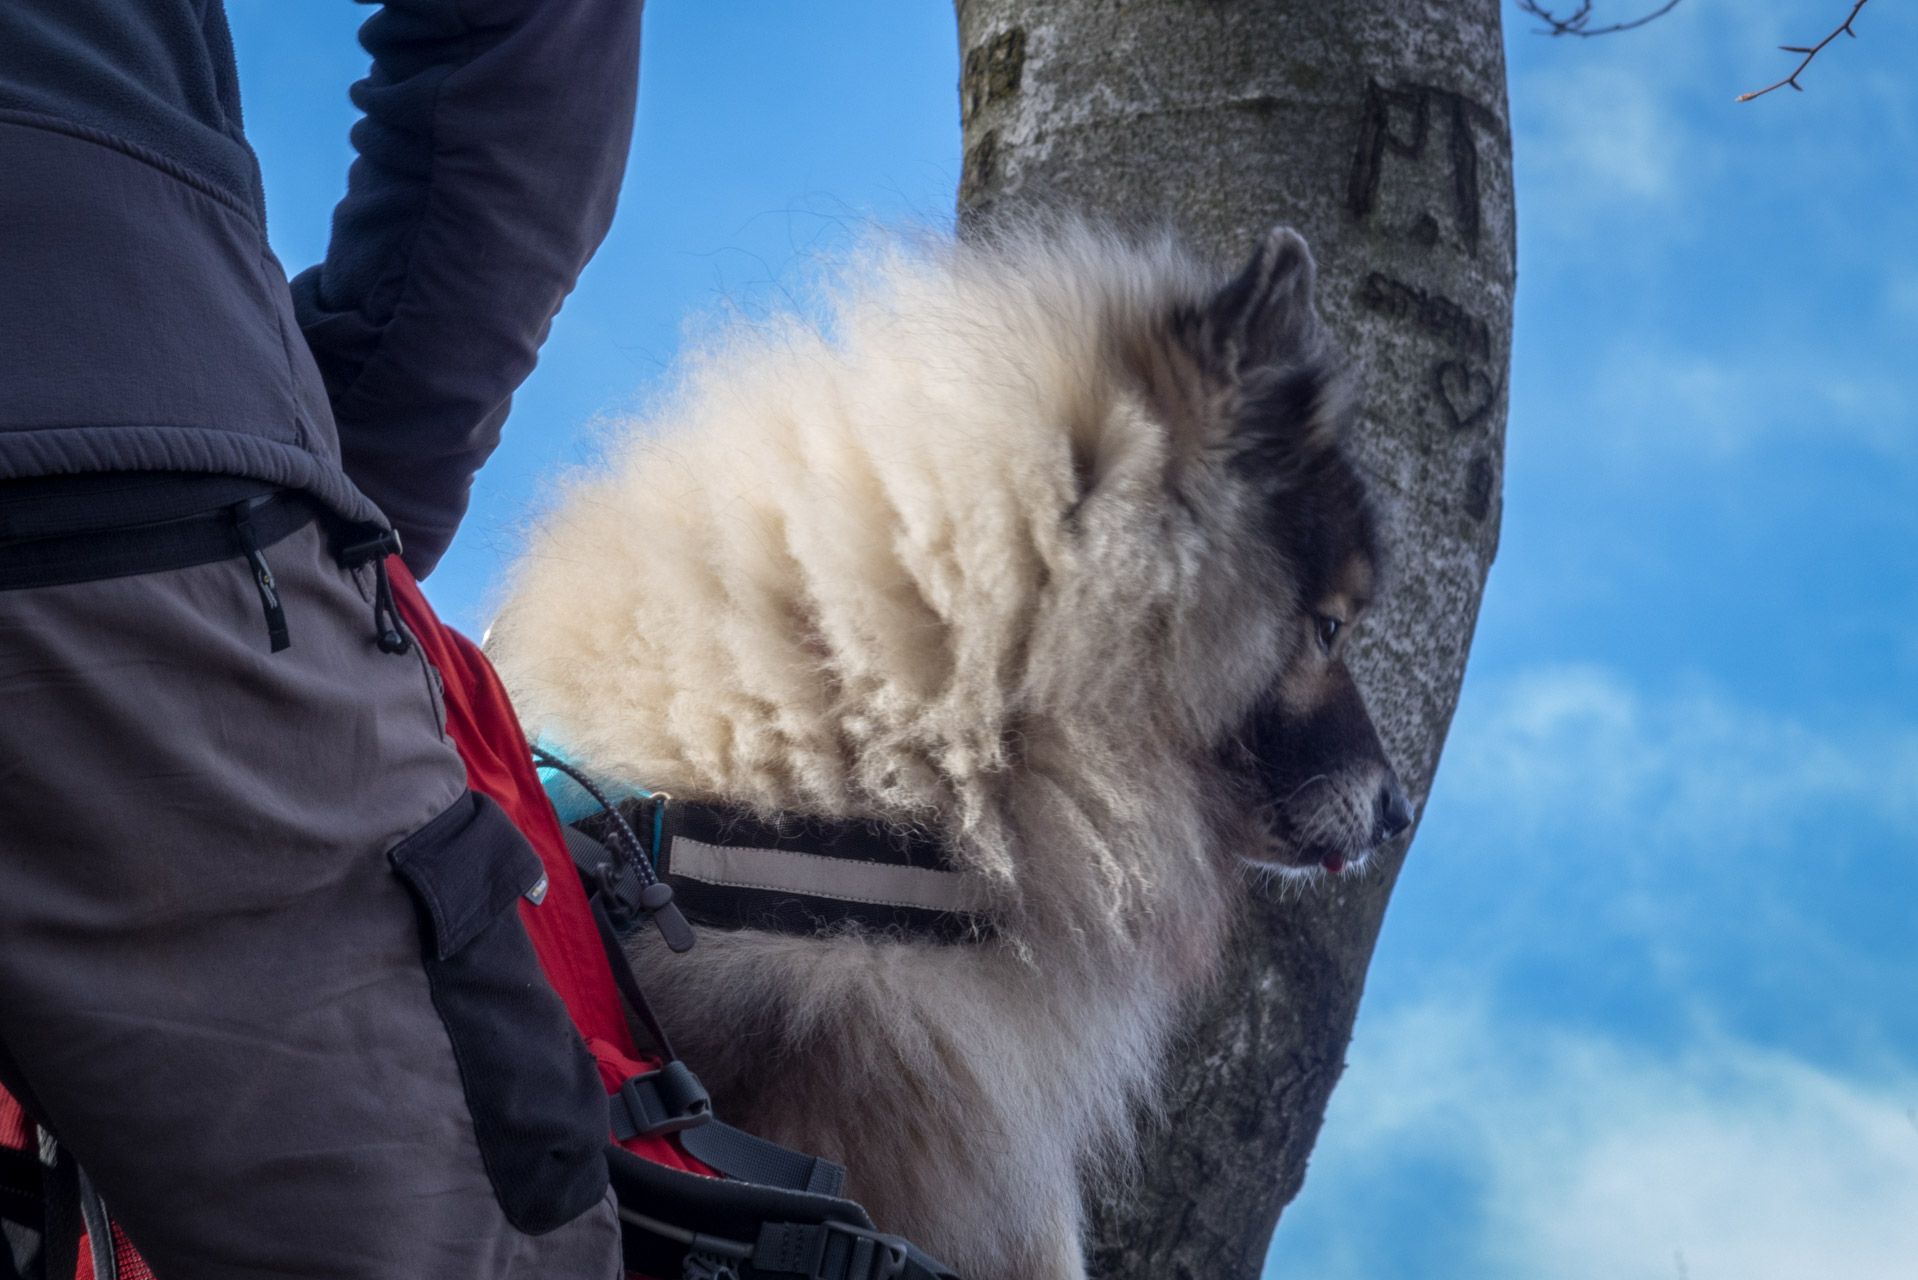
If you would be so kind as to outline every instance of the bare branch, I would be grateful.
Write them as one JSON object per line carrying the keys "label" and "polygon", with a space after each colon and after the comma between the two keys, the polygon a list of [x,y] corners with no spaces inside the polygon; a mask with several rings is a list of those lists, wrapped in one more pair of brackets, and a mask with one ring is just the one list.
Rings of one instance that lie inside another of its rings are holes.
{"label": "bare branch", "polygon": [[1570,14],[1560,17],[1543,7],[1539,0],[1517,0],[1518,8],[1548,24],[1538,32],[1555,37],[1569,35],[1580,37],[1602,36],[1641,27],[1669,13],[1682,0],[1671,0],[1656,10],[1633,20],[1595,28],[1589,25],[1592,15],[1592,0],[1581,0]]}
{"label": "bare branch", "polygon": [[1734,100],[1741,103],[1747,102],[1788,85],[1794,89],[1802,92],[1802,87],[1798,82],[1798,77],[1824,48],[1841,34],[1856,38],[1856,33],[1852,28],[1853,22],[1868,0],[1855,0],[1849,14],[1843,22],[1814,46],[1779,46],[1785,52],[1803,54],[1802,60],[1789,76],[1778,82],[1759,90],[1740,95]]}

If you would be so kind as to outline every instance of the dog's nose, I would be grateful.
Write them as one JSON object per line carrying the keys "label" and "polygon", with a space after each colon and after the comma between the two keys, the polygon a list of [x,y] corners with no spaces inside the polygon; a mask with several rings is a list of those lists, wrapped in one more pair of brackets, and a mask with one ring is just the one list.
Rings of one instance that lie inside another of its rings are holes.
{"label": "dog's nose", "polygon": [[1380,842],[1394,838],[1412,824],[1412,810],[1395,771],[1388,769],[1375,800],[1376,824]]}

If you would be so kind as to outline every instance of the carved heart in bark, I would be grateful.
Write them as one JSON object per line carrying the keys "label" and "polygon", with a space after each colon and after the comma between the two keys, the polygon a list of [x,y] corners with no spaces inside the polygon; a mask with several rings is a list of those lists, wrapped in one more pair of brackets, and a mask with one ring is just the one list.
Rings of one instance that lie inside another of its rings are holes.
{"label": "carved heart in bark", "polygon": [[1454,430],[1462,431],[1478,425],[1490,415],[1498,389],[1486,374],[1462,362],[1448,361],[1438,365],[1434,372],[1436,389]]}

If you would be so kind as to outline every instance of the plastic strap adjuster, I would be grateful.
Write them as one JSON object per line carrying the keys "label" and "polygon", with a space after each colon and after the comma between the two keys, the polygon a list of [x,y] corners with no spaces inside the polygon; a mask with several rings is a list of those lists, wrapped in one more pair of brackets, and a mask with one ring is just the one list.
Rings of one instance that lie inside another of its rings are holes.
{"label": "plastic strap adjuster", "polygon": [[360,527],[354,531],[369,535],[361,540],[341,547],[336,558],[343,567],[352,569],[376,560],[382,560],[389,555],[402,554],[404,541],[396,528],[381,529],[369,525]]}
{"label": "plastic strap adjuster", "polygon": [[628,1078],[609,1099],[612,1131],[618,1140],[625,1141],[638,1136],[654,1136],[681,1131],[706,1124],[712,1117],[711,1100],[703,1086],[685,1064],[676,1060],[665,1063],[660,1069]]}
{"label": "plastic strap adjuster", "polygon": [[645,909],[642,900],[644,888],[631,866],[616,857],[607,845],[573,826],[565,825],[562,830],[568,850],[589,892],[597,892],[613,925],[623,932],[643,917]]}

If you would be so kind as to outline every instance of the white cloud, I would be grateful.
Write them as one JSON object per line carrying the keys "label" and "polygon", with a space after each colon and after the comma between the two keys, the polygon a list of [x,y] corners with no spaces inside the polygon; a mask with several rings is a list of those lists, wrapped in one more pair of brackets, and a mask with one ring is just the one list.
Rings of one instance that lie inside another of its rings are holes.
{"label": "white cloud", "polygon": [[1400,936],[1422,949],[1415,966],[1399,975],[1400,990],[1428,993],[1492,983],[1526,987],[1534,964],[1593,967],[1578,999],[1610,999],[1648,1019],[1673,1017],[1745,1027],[1770,1039],[1785,1033],[1764,1009],[1789,1009],[1800,1048],[1827,1034],[1843,1036],[1845,1051],[1900,1042],[1899,986],[1918,978],[1918,951],[1890,923],[1887,898],[1918,886],[1918,732],[1906,725],[1851,722],[1829,732],[1701,690],[1655,699],[1604,667],[1537,668],[1502,681],[1472,683],[1456,718],[1414,861],[1415,898],[1401,908]]}
{"label": "white cloud", "polygon": [[[1791,1057],[1720,1039],[1663,1056],[1597,1039],[1490,1021],[1477,1011],[1429,1004],[1361,1025],[1348,1074],[1334,1100],[1299,1213],[1347,1216],[1354,1230],[1377,1231],[1378,1222],[1360,1222],[1366,1200],[1383,1194],[1401,1151],[1439,1153],[1483,1188],[1463,1225],[1476,1258],[1459,1259],[1461,1276],[1565,1280],[1910,1280],[1918,1253],[1918,1076],[1876,1081],[1837,1076]],[[1270,1271],[1285,1275],[1289,1236],[1282,1225]]]}
{"label": "white cloud", "polygon": [[1512,85],[1518,151],[1526,196],[1547,198],[1555,214],[1572,205],[1655,203],[1669,199],[1678,188],[1688,144],[1675,111],[1662,98],[1652,78],[1624,62],[1592,59],[1527,74]]}
{"label": "white cloud", "polygon": [[1602,256],[1612,263],[1700,230],[1697,193],[1725,167],[1723,139],[1700,119],[1693,99],[1701,73],[1696,14],[1684,15],[1680,6],[1656,41],[1633,37],[1558,41],[1532,33],[1534,24],[1514,25],[1508,44],[1510,59],[1509,91],[1522,244],[1530,247],[1528,265]]}
{"label": "white cloud", "polygon": [[[1549,428],[1544,440],[1563,439],[1584,450],[1666,470],[1700,458],[1713,462],[1762,450],[1782,440],[1862,446],[1881,456],[1911,456],[1914,444],[1910,379],[1897,370],[1845,350],[1771,345],[1758,349],[1712,350],[1710,337],[1693,335],[1676,344],[1670,336],[1626,331],[1597,348],[1585,365],[1559,371],[1549,399],[1528,410],[1521,406],[1521,425]],[[1540,416],[1570,420],[1562,425],[1538,422]],[[1918,286],[1913,286],[1911,306],[1918,307]],[[1903,304],[1888,294],[1887,308]]]}
{"label": "white cloud", "polygon": [[1463,806],[1501,830],[1533,836],[1555,828],[1579,830],[1602,838],[1628,837],[1625,847],[1752,850],[1791,841],[1793,821],[1831,805],[1868,819],[1906,826],[1918,819],[1918,732],[1854,725],[1841,740],[1791,719],[1738,705],[1708,691],[1692,692],[1661,702],[1647,699],[1619,674],[1596,666],[1534,668],[1488,687],[1470,687],[1447,748],[1438,786],[1446,804]]}

